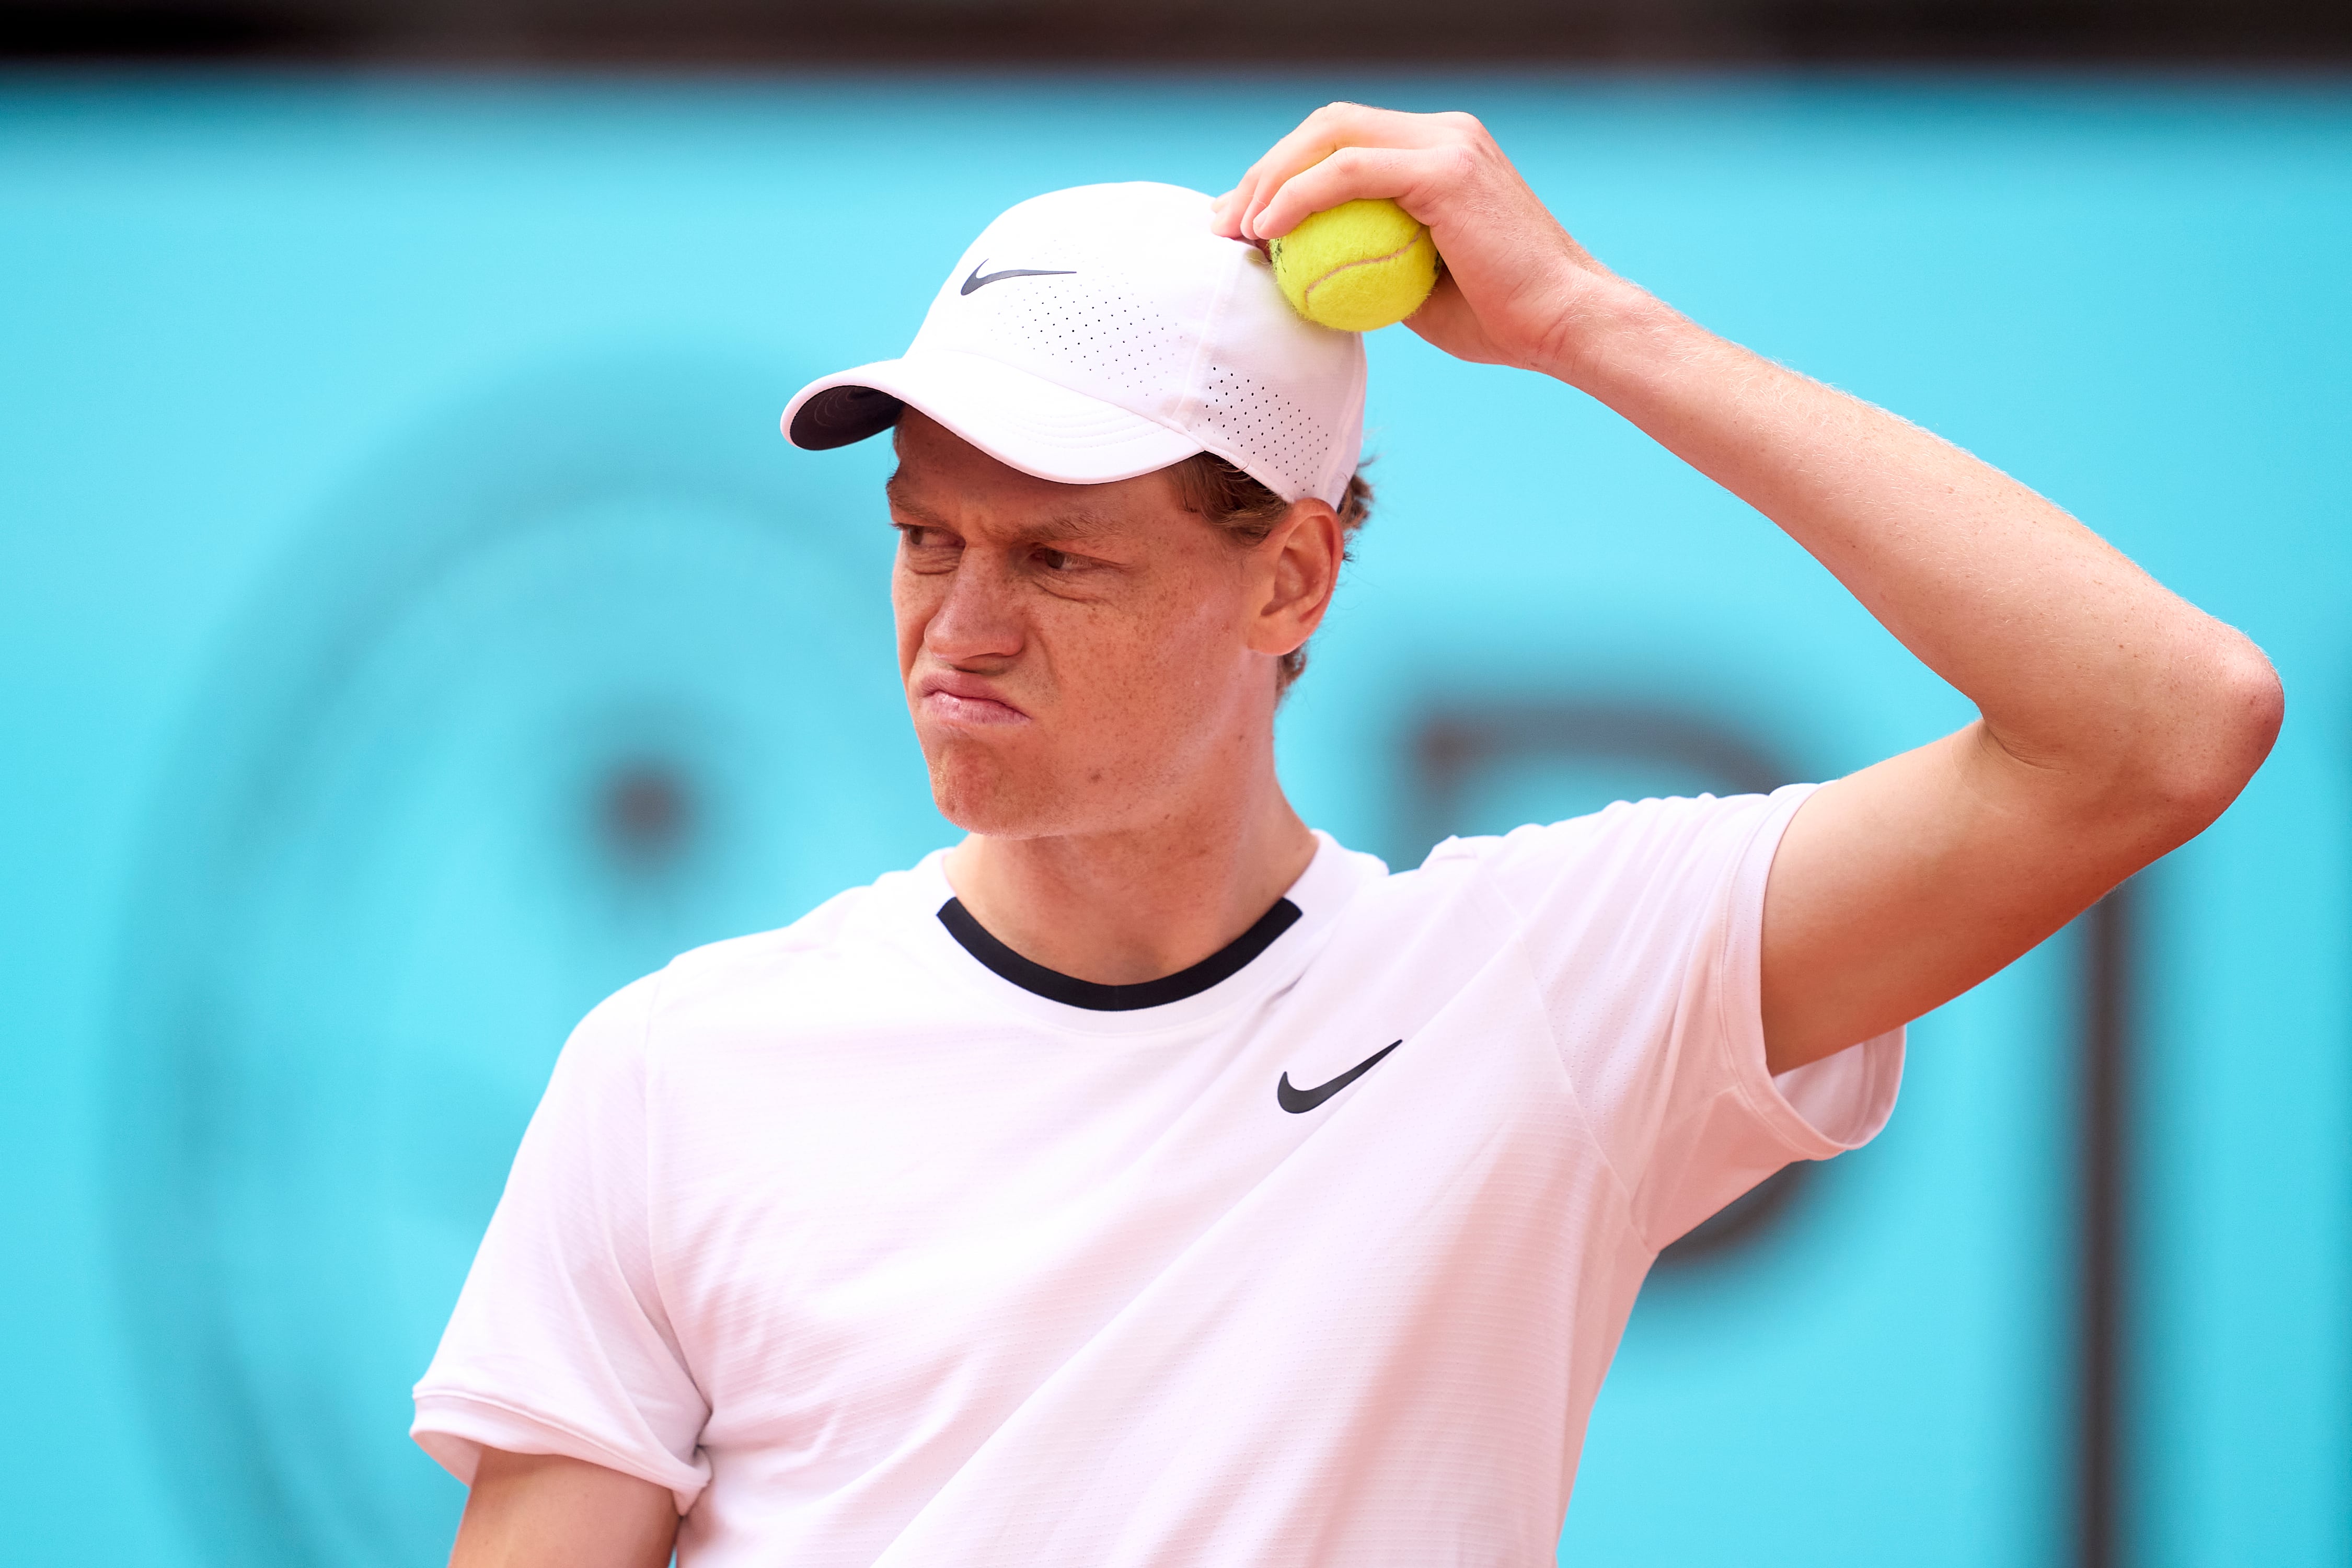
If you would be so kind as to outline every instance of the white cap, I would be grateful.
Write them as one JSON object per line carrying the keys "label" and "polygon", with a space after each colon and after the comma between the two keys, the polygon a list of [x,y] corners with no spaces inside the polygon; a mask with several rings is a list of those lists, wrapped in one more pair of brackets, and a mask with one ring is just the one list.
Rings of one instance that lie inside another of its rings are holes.
{"label": "white cap", "polygon": [[1209,196],[1170,184],[1138,183],[1076,187],[1027,199],[993,220],[957,263],[904,356],[841,372],[804,386],[783,412],[782,431],[798,446],[817,450],[852,444],[892,426],[908,405],[1009,466],[1058,482],[1097,483],[1135,477],[1206,451],[1228,459],[1286,500],[1313,496],[1339,505],[1360,458],[1366,371],[1360,337],[1307,323],[1287,304],[1258,249],[1212,232]]}

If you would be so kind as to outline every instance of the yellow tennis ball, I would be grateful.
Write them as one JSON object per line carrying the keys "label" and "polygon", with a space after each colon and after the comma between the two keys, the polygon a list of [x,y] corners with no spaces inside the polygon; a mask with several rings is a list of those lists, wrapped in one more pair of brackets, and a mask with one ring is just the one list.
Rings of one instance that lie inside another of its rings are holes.
{"label": "yellow tennis ball", "polygon": [[1286,235],[1271,242],[1269,251],[1276,281],[1294,308],[1310,321],[1342,331],[1369,331],[1402,320],[1422,306],[1436,282],[1439,258],[1427,229],[1391,199],[1357,199],[1308,216]]}

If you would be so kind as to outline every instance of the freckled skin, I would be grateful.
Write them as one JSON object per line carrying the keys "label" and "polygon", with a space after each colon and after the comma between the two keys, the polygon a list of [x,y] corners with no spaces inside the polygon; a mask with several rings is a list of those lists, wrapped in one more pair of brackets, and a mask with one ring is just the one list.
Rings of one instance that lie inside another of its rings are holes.
{"label": "freckled skin", "polygon": [[[1102,485],[1061,485],[1011,469],[910,410],[897,434],[901,466],[890,487],[893,520],[903,538],[892,581],[899,658],[912,715],[941,813],[968,831],[1009,839],[1164,830],[1228,793],[1270,743],[1277,660],[1319,623],[1329,583],[1307,583],[1279,529],[1263,546],[1242,545],[1183,506],[1164,473]],[[924,678],[947,670],[981,678],[1026,721],[973,724],[944,719],[924,699]],[[1312,500],[1293,508],[1307,521],[1330,509]]]}

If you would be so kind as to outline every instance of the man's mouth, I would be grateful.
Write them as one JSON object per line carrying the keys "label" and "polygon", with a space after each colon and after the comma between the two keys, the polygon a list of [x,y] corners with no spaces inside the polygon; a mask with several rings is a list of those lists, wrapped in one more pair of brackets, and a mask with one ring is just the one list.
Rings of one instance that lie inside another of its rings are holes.
{"label": "man's mouth", "polygon": [[917,708],[923,717],[939,723],[960,727],[999,726],[1029,722],[1029,716],[1002,695],[987,679],[953,671],[926,676],[919,685]]}

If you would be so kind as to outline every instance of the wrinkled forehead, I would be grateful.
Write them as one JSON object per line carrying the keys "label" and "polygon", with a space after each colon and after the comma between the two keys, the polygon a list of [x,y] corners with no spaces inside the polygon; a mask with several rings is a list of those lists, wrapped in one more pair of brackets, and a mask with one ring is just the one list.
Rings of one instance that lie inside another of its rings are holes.
{"label": "wrinkled forehead", "polygon": [[925,522],[1004,538],[1107,539],[1123,534],[1163,535],[1172,517],[1188,513],[1164,470],[1108,483],[1080,484],[1043,479],[1009,466],[911,409],[892,435],[899,464],[885,488],[899,520]]}

